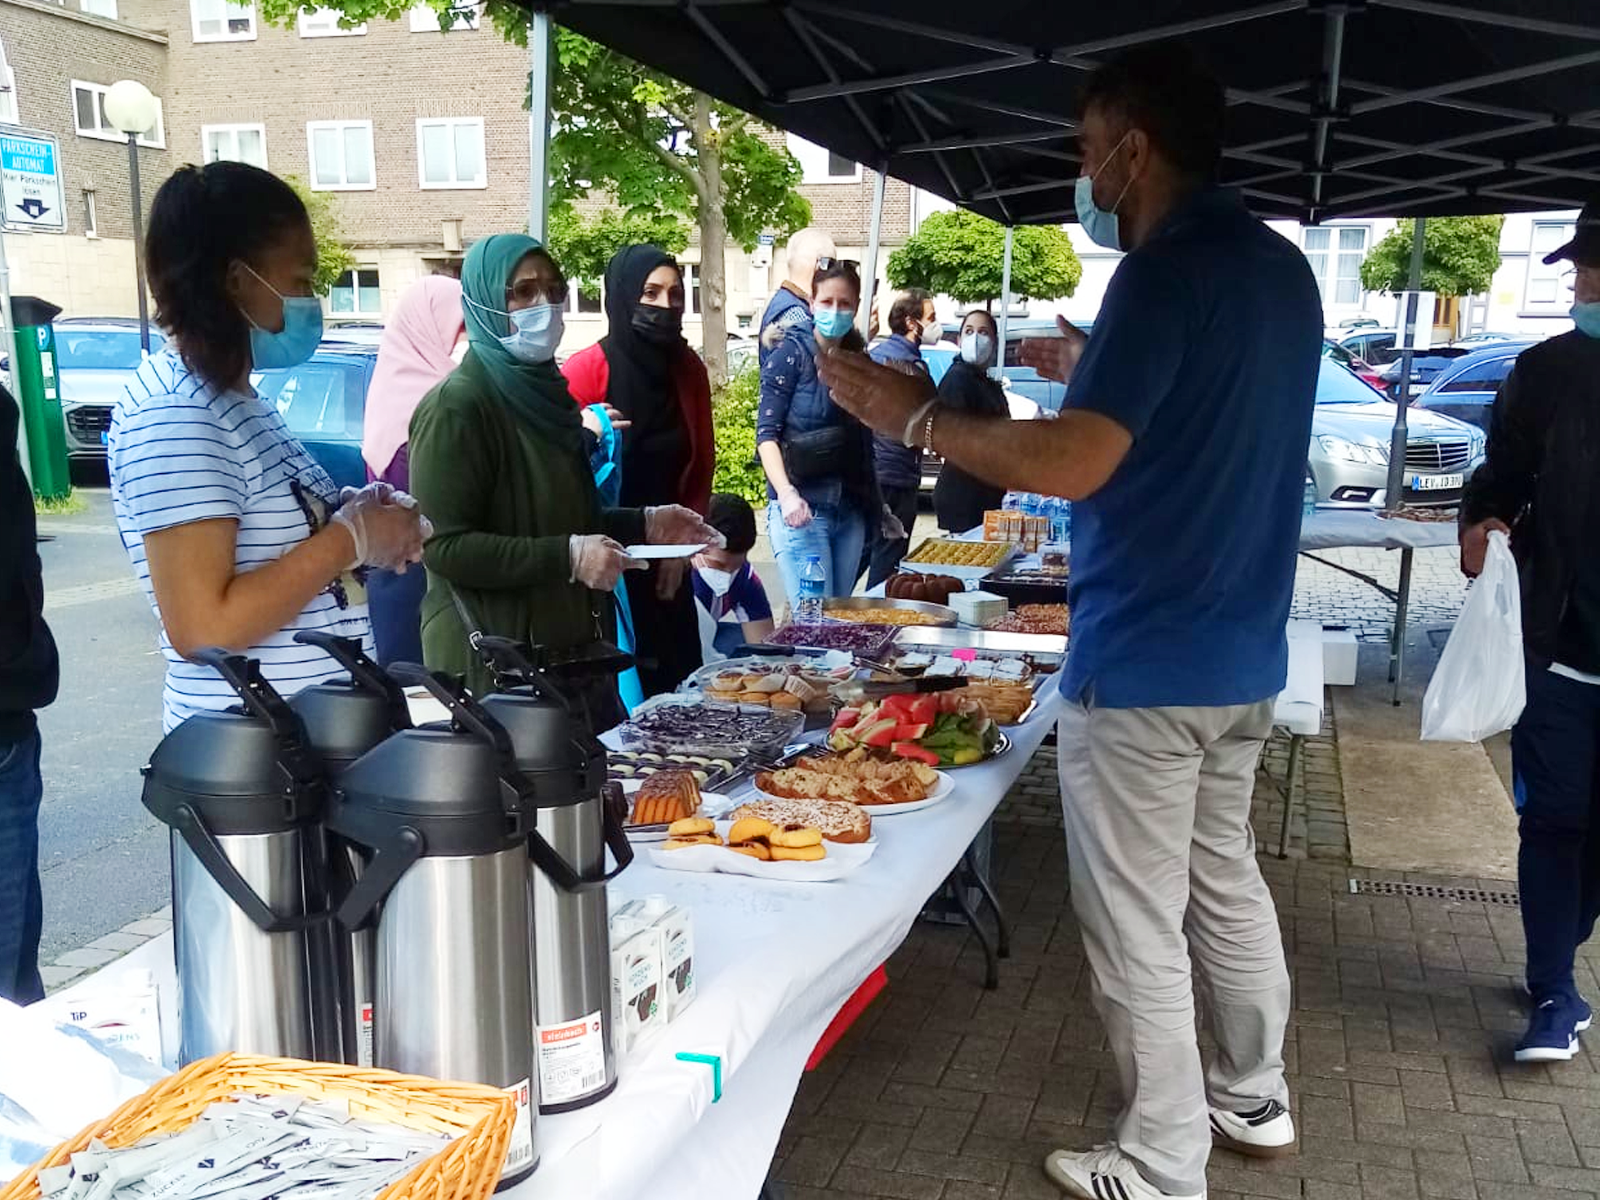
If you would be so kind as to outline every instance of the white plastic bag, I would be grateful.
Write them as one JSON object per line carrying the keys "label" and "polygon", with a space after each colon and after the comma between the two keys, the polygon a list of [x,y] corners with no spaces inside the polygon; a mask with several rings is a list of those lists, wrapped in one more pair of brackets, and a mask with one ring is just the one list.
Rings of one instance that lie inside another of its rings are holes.
{"label": "white plastic bag", "polygon": [[1524,709],[1526,694],[1518,573],[1505,533],[1489,532],[1484,569],[1470,590],[1423,698],[1421,729],[1422,740],[1477,742],[1511,727]]}

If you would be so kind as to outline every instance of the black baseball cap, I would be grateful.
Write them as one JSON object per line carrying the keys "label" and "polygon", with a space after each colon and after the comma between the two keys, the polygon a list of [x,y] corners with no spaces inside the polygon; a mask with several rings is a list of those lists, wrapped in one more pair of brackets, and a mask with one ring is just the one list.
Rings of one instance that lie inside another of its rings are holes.
{"label": "black baseball cap", "polygon": [[1588,201],[1581,211],[1574,236],[1571,240],[1545,257],[1543,261],[1550,265],[1564,258],[1582,266],[1600,266],[1600,196]]}

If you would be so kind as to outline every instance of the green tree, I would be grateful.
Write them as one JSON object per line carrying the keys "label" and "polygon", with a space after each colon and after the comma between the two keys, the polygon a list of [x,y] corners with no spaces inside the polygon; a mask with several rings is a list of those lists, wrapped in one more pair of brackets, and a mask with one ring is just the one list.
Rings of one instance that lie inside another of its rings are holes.
{"label": "green tree", "polygon": [[559,26],[555,34],[556,69],[552,82],[551,184],[557,202],[601,189],[629,213],[690,218],[698,229],[700,251],[699,276],[704,358],[715,384],[724,380],[727,318],[724,244],[730,239],[750,251],[764,231],[781,239],[810,221],[810,206],[796,190],[802,171],[792,156],[761,138],[761,126],[750,116]]}
{"label": "green tree", "polygon": [[285,179],[300,197],[307,209],[317,250],[317,265],[313,283],[316,295],[325,296],[343,273],[354,268],[355,257],[343,240],[344,236],[336,198],[332,193],[312,191],[301,179],[290,176]]}
{"label": "green tree", "polygon": [[755,429],[760,389],[759,371],[753,362],[716,391],[713,397],[714,440],[716,451],[713,491],[739,494],[759,509],[767,502],[765,477],[756,457]]}
{"label": "green tree", "polygon": [[[1424,232],[1424,250],[1421,289],[1445,296],[1468,296],[1488,291],[1500,262],[1499,245],[1503,219],[1500,215],[1428,219]],[[1413,220],[1402,220],[1369,251],[1359,270],[1364,289],[1392,294],[1407,290],[1414,230]]]}
{"label": "green tree", "polygon": [[675,214],[652,211],[621,211],[608,207],[586,218],[569,203],[561,202],[551,208],[546,239],[552,254],[571,278],[592,281],[601,279],[611,258],[624,246],[641,243],[654,245],[674,255],[680,254],[688,244],[689,230],[683,219]]}
{"label": "green tree", "polygon": [[[898,288],[919,287],[950,296],[960,304],[987,303],[1001,296],[1004,252],[1004,228],[994,221],[963,209],[931,213],[907,242],[888,256],[887,272],[890,283]],[[1050,300],[1071,296],[1081,278],[1082,267],[1064,230],[1051,226],[1017,226],[1014,233],[1011,288],[1014,296]]]}

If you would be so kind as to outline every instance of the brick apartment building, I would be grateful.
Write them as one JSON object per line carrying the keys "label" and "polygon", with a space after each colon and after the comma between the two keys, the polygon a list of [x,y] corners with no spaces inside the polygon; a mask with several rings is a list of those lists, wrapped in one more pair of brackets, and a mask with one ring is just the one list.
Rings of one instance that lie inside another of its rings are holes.
{"label": "brick apartment building", "polygon": [[[106,85],[126,78],[140,81],[159,97],[165,93],[167,37],[116,19],[116,0],[77,0],[69,7],[46,0],[0,0],[0,121],[50,133],[57,139],[67,222],[66,233],[7,234],[6,243],[14,293],[39,295],[76,314],[133,314],[137,306],[131,230],[128,154],[124,137],[106,123],[100,104]],[[169,171],[168,132],[159,123],[138,150],[148,192]]]}
{"label": "brick apartment building", "polygon": [[[0,118],[57,135],[71,217],[67,233],[8,236],[15,291],[42,294],[75,315],[127,315],[135,310],[125,145],[95,109],[95,92],[122,78],[137,78],[162,101],[162,122],[141,152],[145,204],[176,165],[234,157],[334,194],[344,233],[358,263],[326,300],[333,321],[381,321],[410,282],[451,262],[482,235],[526,228],[530,125],[524,109],[529,56],[465,10],[442,32],[436,12],[423,5],[403,19],[343,28],[331,13],[300,14],[293,28],[268,25],[253,7],[217,0],[0,0],[0,88],[14,75],[14,89],[0,92]],[[845,257],[865,257],[872,180],[858,165],[791,137],[817,222],[832,230]],[[753,255],[729,245],[726,265],[729,329],[749,328],[783,274],[782,247],[759,247]],[[576,290],[565,348],[578,349],[605,332],[597,286]],[[911,229],[913,191],[891,179],[885,196],[884,257]],[[689,337],[698,338],[697,244],[683,255],[690,283]]]}

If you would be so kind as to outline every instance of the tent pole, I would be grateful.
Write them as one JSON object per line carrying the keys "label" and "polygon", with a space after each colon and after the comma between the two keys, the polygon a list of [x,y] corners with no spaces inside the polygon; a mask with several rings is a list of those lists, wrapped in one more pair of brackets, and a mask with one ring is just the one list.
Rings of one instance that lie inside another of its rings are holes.
{"label": "tent pole", "polygon": [[882,219],[888,161],[883,159],[875,168],[868,244],[862,275],[862,293],[859,310],[857,315],[859,328],[864,338],[868,337],[871,321],[871,314],[877,288]]}
{"label": "tent pole", "polygon": [[1006,357],[1008,321],[1011,298],[1011,275],[1012,267],[1014,226],[1007,225],[1005,231],[1001,297],[1002,306],[997,325],[997,360],[993,372],[995,378],[1003,381],[1003,373]]}
{"label": "tent pole", "polygon": [[[1411,343],[1414,339],[1408,337],[1401,355],[1400,393],[1396,400],[1396,415],[1392,433],[1385,505],[1391,511],[1401,507],[1403,501],[1404,471],[1407,442],[1407,408],[1409,401],[1413,354]],[[1421,289],[1426,217],[1418,216],[1414,221],[1414,233],[1408,277],[1407,290],[1415,296]],[[1416,319],[1420,321],[1424,314],[1416,313]]]}
{"label": "tent pole", "polygon": [[541,243],[546,242],[548,233],[548,201],[551,68],[553,53],[553,30],[549,13],[539,8],[533,14],[529,38],[530,56],[530,149],[528,233]]}

